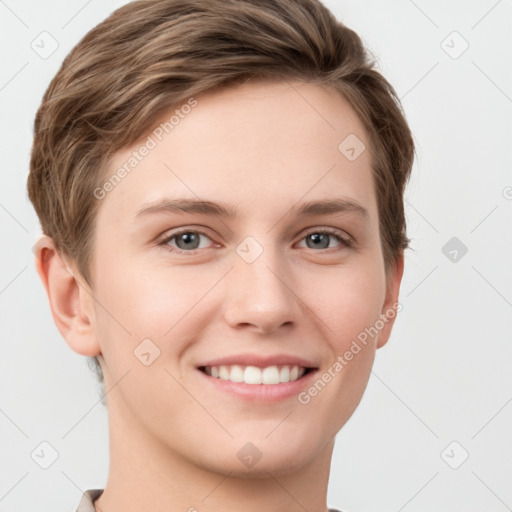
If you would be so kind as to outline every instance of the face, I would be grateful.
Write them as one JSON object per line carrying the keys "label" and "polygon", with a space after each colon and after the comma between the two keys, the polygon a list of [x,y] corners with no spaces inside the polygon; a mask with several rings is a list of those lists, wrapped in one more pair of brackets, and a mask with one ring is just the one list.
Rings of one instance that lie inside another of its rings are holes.
{"label": "face", "polygon": [[[261,471],[286,472],[308,464],[331,441],[358,405],[368,380],[376,349],[388,339],[391,319],[379,334],[362,341],[362,333],[376,324],[397,297],[399,277],[387,284],[380,242],[379,223],[367,134],[349,104],[335,92],[315,85],[258,82],[205,94],[183,109],[168,134],[160,129],[138,143],[116,154],[106,175],[107,179],[132,158],[130,171],[103,196],[97,218],[93,266],[95,335],[101,350],[107,390],[117,383],[108,396],[110,413],[130,428],[142,428],[149,440],[168,452],[215,471],[239,473]],[[257,455],[258,450],[263,456],[252,469],[242,463],[245,455]],[[162,122],[169,120],[172,112],[162,115]]]}

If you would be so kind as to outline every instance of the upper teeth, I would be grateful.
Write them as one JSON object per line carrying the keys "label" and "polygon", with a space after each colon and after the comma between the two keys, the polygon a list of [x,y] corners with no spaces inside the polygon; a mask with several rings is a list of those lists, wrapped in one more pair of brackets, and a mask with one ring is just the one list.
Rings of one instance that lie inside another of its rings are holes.
{"label": "upper teeth", "polygon": [[303,376],[306,370],[304,367],[283,365],[284,366],[272,366],[261,368],[255,366],[227,365],[222,365],[218,366],[209,366],[205,367],[205,373],[213,377],[234,382],[243,382],[247,384],[275,384],[284,383],[297,380]]}

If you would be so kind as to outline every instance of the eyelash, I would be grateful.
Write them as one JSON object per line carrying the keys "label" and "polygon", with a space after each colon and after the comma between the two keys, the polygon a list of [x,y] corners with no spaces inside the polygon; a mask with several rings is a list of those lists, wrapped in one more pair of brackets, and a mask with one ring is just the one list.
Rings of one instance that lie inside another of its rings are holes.
{"label": "eyelash", "polygon": [[[341,243],[341,247],[321,249],[321,251],[326,252],[338,251],[344,248],[349,248],[353,246],[353,241],[347,237],[342,237],[337,231],[326,229],[314,229],[304,234],[300,241],[313,234],[325,234],[334,238]],[[171,234],[157,244],[160,246],[167,246],[168,251],[180,254],[192,254],[201,249],[184,250],[168,245],[170,241],[184,234],[191,233],[203,235],[208,238],[210,238],[205,232],[198,230],[186,229]]]}

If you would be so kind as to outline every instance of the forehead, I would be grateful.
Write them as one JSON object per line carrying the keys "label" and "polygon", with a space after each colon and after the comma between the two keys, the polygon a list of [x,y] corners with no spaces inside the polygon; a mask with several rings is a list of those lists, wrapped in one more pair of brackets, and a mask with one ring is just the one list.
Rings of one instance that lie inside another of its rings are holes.
{"label": "forehead", "polygon": [[271,82],[259,81],[208,92],[164,113],[153,129],[136,143],[116,153],[109,164],[106,180],[124,168],[123,177],[112,186],[100,206],[99,216],[122,218],[126,221],[134,220],[141,207],[161,199],[177,197],[182,198],[215,200],[236,205],[239,213],[257,212],[271,217],[302,199],[306,201],[326,197],[349,197],[365,205],[371,214],[376,215],[368,137],[359,119],[347,101],[335,90],[315,85],[296,82]]}

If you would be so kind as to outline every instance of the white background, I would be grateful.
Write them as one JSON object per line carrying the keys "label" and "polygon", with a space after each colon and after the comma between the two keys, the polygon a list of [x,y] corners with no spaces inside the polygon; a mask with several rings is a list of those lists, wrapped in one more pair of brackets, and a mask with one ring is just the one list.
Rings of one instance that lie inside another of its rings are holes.
{"label": "white background", "polygon": [[[325,0],[336,16],[359,33],[380,63],[380,69],[399,93],[416,142],[418,155],[406,196],[408,231],[413,250],[408,250],[401,294],[402,309],[388,344],[377,353],[374,371],[360,406],[337,437],[327,503],[352,512],[477,511],[512,511],[512,328],[512,143],[511,0],[495,1]],[[84,489],[105,487],[108,468],[108,429],[106,408],[99,402],[98,385],[84,358],[70,350],[54,325],[44,289],[34,268],[32,247],[41,230],[26,193],[33,120],[43,94],[62,61],[79,38],[125,1],[5,1],[0,1],[1,101],[0,272],[1,397],[0,406],[0,512],[75,510]],[[45,440],[58,450],[59,458],[45,471],[29,455]],[[45,30],[57,40],[59,48],[45,60],[32,51],[31,43]],[[454,236],[467,246],[468,252],[453,263],[441,249]],[[446,463],[456,465],[467,451],[469,458],[456,470]],[[469,48],[454,59],[467,41]]]}

